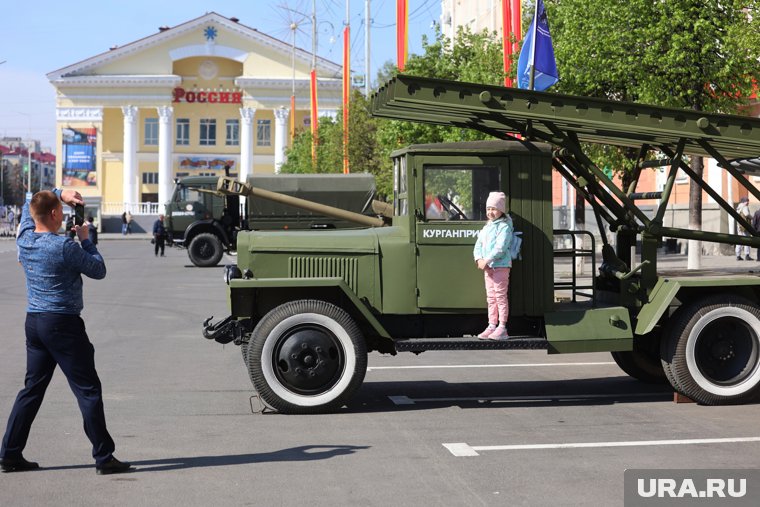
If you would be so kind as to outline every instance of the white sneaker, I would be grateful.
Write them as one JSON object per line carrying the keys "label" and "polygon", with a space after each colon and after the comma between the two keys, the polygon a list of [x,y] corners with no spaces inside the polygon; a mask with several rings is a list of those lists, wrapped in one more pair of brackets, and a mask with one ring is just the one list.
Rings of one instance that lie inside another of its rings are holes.
{"label": "white sneaker", "polygon": [[505,340],[510,339],[505,326],[499,325],[488,337],[488,339],[493,340]]}

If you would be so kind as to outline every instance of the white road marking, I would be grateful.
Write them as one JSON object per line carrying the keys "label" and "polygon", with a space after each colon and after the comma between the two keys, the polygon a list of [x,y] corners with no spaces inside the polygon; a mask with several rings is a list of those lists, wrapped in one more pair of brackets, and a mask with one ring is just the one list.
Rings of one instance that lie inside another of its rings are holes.
{"label": "white road marking", "polygon": [[449,397],[427,398],[411,398],[407,396],[389,396],[388,398],[396,405],[413,405],[419,402],[454,402],[469,401],[484,402],[488,401],[507,402],[518,402],[531,401],[540,402],[566,400],[584,400],[610,398],[618,399],[627,398],[648,397],[661,395],[664,398],[671,398],[673,393],[667,392],[660,393],[656,392],[650,393],[621,393],[599,394],[556,395],[514,396],[478,397]]}
{"label": "white road marking", "polygon": [[368,367],[366,371],[393,370],[418,369],[446,369],[469,368],[500,368],[523,367],[541,367],[564,366],[591,366],[614,365],[617,363],[611,362],[580,362],[574,363],[571,362],[567,363],[544,363],[522,364],[490,364],[436,365],[422,365],[400,366],[382,366]]}
{"label": "white road marking", "polygon": [[471,446],[466,443],[443,443],[442,445],[457,457],[479,456],[478,451],[540,450],[553,449],[584,448],[623,447],[648,446],[685,445],[760,442],[760,437],[740,437],[734,438],[694,439],[672,440],[634,441],[604,442],[591,442],[544,444],[505,445],[499,446]]}

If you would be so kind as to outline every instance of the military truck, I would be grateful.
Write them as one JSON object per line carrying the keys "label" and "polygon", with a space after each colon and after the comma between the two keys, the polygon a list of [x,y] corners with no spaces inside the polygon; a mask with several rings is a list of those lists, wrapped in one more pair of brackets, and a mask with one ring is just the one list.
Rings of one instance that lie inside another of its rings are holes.
{"label": "military truck", "polygon": [[[757,199],[760,193],[743,174],[759,164],[760,119],[399,75],[372,96],[372,111],[375,116],[482,130],[502,140],[409,146],[393,153],[394,197],[392,219],[376,226],[322,233],[257,231],[239,233],[237,265],[225,268],[231,314],[220,322],[204,321],[204,337],[239,345],[255,390],[266,405],[285,413],[313,413],[339,409],[363,383],[369,351],[393,354],[403,351],[494,349],[546,349],[550,354],[607,351],[627,374],[644,382],[669,382],[674,390],[702,404],[742,403],[757,399],[760,392],[760,275],[752,270],[660,272],[657,253],[664,237],[759,246],[759,233],[689,166],[686,156],[711,156]],[[516,230],[522,232],[522,259],[513,263],[510,288],[509,341],[478,340],[474,336],[487,322],[482,274],[476,268],[471,254],[477,234],[485,222],[484,209],[489,190],[504,190]],[[694,181],[750,234],[746,236],[665,226],[664,216],[677,177],[684,174]],[[560,234],[581,235],[588,231],[554,231],[552,220],[552,168],[559,172],[592,207],[602,243],[576,241],[576,248],[555,249],[553,238]],[[629,188],[620,189],[585,153],[589,142],[632,148],[638,156]],[[589,286],[580,277],[554,279],[555,263],[584,256],[601,260]],[[643,171],[665,166],[667,177],[661,193],[643,195],[635,190]],[[659,202],[647,215],[637,203],[643,196]],[[436,198],[444,213],[430,213],[426,204]]]}
{"label": "military truck", "polygon": [[[177,180],[170,202],[166,203],[165,221],[169,245],[187,248],[190,260],[197,266],[203,267],[216,266],[221,259],[224,252],[235,252],[236,236],[240,230],[330,229],[355,226],[352,222],[325,216],[284,203],[258,199],[243,201],[236,195],[216,195],[215,191],[219,178],[215,176],[191,176]],[[248,182],[255,187],[274,191],[289,196],[299,196],[318,203],[327,204],[358,212],[367,212],[375,193],[374,176],[367,174],[354,174],[347,176],[335,174],[284,174],[280,175],[254,175],[248,177]]]}

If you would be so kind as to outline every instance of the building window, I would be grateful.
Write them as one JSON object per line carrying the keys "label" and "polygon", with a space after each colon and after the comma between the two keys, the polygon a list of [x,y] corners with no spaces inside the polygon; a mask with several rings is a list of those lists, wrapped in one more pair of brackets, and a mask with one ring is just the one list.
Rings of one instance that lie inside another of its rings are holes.
{"label": "building window", "polygon": [[158,118],[145,118],[144,127],[144,145],[158,145],[158,130],[159,132]]}
{"label": "building window", "polygon": [[226,146],[239,146],[239,120],[235,119],[227,119],[226,122]]}
{"label": "building window", "polygon": [[257,146],[271,146],[271,120],[265,119],[258,119],[257,122]]}
{"label": "building window", "polygon": [[146,172],[142,173],[142,183],[145,184],[158,184],[158,172]]}
{"label": "building window", "polygon": [[178,118],[176,121],[176,145],[189,145],[190,139],[190,120],[186,118]]}
{"label": "building window", "polygon": [[200,119],[200,137],[199,144],[202,146],[212,146],[216,145],[216,119]]}

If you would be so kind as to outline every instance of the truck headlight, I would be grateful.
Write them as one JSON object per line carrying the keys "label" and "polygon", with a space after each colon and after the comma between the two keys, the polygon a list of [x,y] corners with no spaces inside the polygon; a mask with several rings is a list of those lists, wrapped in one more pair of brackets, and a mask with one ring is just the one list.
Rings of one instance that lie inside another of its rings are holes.
{"label": "truck headlight", "polygon": [[233,265],[226,265],[224,271],[224,278],[225,282],[229,285],[230,281],[233,279],[237,279],[242,278],[242,274],[240,270],[237,265],[231,264]]}

